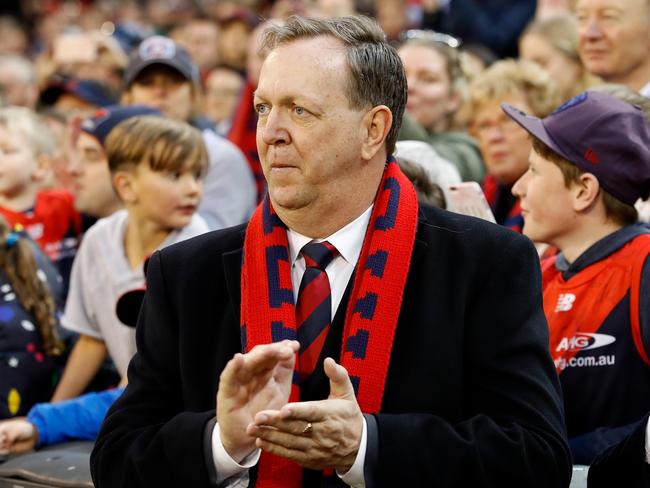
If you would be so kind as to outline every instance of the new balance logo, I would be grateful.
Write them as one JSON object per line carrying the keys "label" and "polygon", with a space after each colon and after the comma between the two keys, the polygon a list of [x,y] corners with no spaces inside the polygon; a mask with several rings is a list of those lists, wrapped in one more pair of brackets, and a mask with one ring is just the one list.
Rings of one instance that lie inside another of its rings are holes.
{"label": "new balance logo", "polygon": [[593,164],[597,164],[601,162],[600,161],[597,155],[590,146],[585,152],[584,155],[584,159],[589,162]]}
{"label": "new balance logo", "polygon": [[555,312],[566,312],[571,310],[575,301],[576,297],[574,294],[569,293],[565,293],[559,295],[555,310]]}

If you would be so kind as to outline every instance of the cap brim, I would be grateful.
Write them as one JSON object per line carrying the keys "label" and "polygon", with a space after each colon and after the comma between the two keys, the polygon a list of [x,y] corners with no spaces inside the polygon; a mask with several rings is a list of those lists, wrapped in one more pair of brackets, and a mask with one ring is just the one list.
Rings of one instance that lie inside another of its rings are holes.
{"label": "cap brim", "polygon": [[501,106],[502,110],[525,130],[548,146],[553,150],[563,155],[563,152],[553,141],[545,128],[542,120],[536,117],[527,114],[507,103],[502,103]]}
{"label": "cap brim", "polygon": [[191,73],[187,73],[183,68],[180,63],[175,62],[173,59],[150,59],[145,61],[142,61],[133,66],[126,69],[123,83],[124,87],[128,88],[142,71],[146,68],[153,65],[162,65],[170,67],[177,71],[190,82],[194,81]]}

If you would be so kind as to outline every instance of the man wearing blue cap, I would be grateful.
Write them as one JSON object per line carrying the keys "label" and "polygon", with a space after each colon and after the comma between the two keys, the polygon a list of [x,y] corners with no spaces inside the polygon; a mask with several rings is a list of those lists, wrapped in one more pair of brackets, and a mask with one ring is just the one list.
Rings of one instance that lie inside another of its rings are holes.
{"label": "man wearing blue cap", "polygon": [[543,120],[523,114],[512,106],[503,105],[504,111],[534,137],[529,169],[514,185],[513,192],[521,201],[525,234],[533,240],[549,243],[561,250],[558,255],[543,262],[544,309],[550,328],[550,348],[563,388],[567,426],[574,462],[589,465],[596,455],[634,430],[650,409],[650,234],[647,227],[636,223],[635,201],[650,195],[650,130],[640,109],[602,92],[584,92],[567,102]]}
{"label": "man wearing blue cap", "polygon": [[216,134],[211,123],[199,117],[198,103],[200,92],[199,70],[186,50],[170,39],[162,36],[152,36],[142,42],[132,54],[123,79],[124,87],[123,102],[129,104],[142,104],[154,107],[170,118],[187,122],[200,129],[209,155],[209,168],[204,181],[205,193],[198,212],[206,221],[211,230],[233,226],[247,221],[253,211],[255,203],[255,187],[253,178],[243,153],[232,143]]}

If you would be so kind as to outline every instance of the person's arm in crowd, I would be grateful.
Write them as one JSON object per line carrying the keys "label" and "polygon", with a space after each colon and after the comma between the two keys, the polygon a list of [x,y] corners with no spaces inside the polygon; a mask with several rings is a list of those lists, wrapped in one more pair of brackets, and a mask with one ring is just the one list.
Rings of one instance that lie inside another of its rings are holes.
{"label": "person's arm in crowd", "polygon": [[26,417],[11,419],[0,423],[0,454],[7,453],[17,454],[47,445],[55,444],[71,440],[94,440],[108,409],[123,391],[123,387],[109,390],[89,393],[73,399],[54,404],[48,403],[40,403],[33,406]]}
{"label": "person's arm in crowd", "polygon": [[82,334],[72,349],[62,376],[52,397],[51,402],[57,402],[75,397],[81,394],[90,383],[100,368],[103,362],[107,357],[108,353],[104,341]]}

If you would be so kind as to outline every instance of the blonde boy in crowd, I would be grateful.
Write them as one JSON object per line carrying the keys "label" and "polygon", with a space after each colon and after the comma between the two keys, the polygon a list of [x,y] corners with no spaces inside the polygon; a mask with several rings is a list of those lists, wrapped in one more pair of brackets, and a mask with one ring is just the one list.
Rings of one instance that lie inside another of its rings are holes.
{"label": "blonde boy in crowd", "polygon": [[20,224],[56,265],[66,284],[68,280],[72,263],[78,244],[78,238],[81,231],[81,222],[79,213],[74,208],[72,195],[65,190],[45,188],[50,174],[50,158],[55,149],[56,142],[54,136],[47,126],[33,110],[22,107],[7,107],[0,110],[0,213],[7,221],[10,227]]}
{"label": "blonde boy in crowd", "polygon": [[123,121],[112,130],[106,139],[106,149],[113,185],[125,208],[97,222],[86,234],[73,267],[70,291],[62,322],[65,327],[82,335],[72,351],[62,378],[52,399],[58,401],[74,397],[82,393],[109,353],[121,377],[125,380],[127,366],[135,351],[134,331],[119,321],[115,309],[117,300],[124,292],[144,286],[143,264],[147,257],[157,249],[205,232],[209,229],[204,221],[195,213],[202,198],[202,178],[207,168],[207,156],[200,132],[185,123],[156,116],[139,116]]}
{"label": "blonde boy in crowd", "polygon": [[550,330],[550,348],[563,388],[567,429],[574,462],[587,465],[603,450],[635,430],[650,408],[650,229],[638,223],[634,202],[650,195],[650,129],[640,109],[603,92],[588,90],[567,102],[543,120],[525,114],[511,105],[503,104],[505,113],[534,137],[528,171],[514,184],[513,193],[520,199],[524,223],[523,232],[533,240],[557,246],[561,253],[542,262],[544,307]]}

